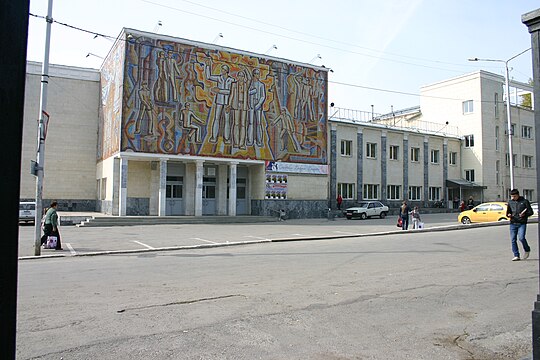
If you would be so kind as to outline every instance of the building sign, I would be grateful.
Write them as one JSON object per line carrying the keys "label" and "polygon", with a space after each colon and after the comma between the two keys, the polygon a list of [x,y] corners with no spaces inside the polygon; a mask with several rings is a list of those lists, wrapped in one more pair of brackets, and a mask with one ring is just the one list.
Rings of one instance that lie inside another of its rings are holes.
{"label": "building sign", "polygon": [[265,199],[274,199],[283,200],[287,199],[287,192],[288,176],[285,174],[266,174],[266,180]]}
{"label": "building sign", "polygon": [[297,163],[278,162],[272,161],[266,161],[265,166],[266,172],[279,172],[294,173],[309,174],[324,175],[328,174],[328,165],[307,164]]}

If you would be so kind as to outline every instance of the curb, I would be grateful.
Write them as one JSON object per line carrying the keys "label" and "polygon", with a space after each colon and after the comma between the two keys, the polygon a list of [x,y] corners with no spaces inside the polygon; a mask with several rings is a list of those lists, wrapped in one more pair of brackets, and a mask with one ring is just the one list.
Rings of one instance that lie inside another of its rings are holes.
{"label": "curb", "polygon": [[[508,221],[493,222],[469,224],[463,224],[447,225],[421,229],[409,230],[395,230],[379,232],[359,234],[331,235],[310,236],[294,238],[283,238],[221,243],[166,247],[150,249],[119,250],[103,251],[78,254],[60,254],[36,256],[29,256],[19,257],[18,260],[29,260],[61,258],[87,257],[105,255],[116,255],[172,251],[179,250],[200,249],[224,247],[266,243],[279,242],[313,241],[320,240],[339,239],[363,237],[369,237],[400,234],[407,235],[421,233],[449,231],[496,226],[504,226],[509,224]],[[528,223],[538,223],[538,219],[531,219]]]}

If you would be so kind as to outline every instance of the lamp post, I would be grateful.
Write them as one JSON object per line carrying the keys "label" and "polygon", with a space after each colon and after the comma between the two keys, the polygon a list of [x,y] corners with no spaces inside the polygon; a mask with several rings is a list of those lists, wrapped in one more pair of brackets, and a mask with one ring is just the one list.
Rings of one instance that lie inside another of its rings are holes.
{"label": "lamp post", "polygon": [[509,80],[509,73],[508,62],[530,50],[529,48],[512,57],[507,60],[472,58],[467,60],[472,61],[479,61],[500,62],[505,64],[505,75],[506,97],[507,119],[507,126],[509,157],[510,177],[510,189],[514,189],[514,172],[513,149],[513,143],[512,136],[514,135],[512,130],[511,113],[510,91]]}

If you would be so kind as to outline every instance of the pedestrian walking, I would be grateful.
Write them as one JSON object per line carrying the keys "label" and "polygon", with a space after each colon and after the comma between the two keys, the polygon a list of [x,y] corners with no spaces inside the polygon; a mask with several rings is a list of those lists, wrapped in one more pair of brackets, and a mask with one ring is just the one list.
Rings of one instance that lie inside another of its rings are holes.
{"label": "pedestrian walking", "polygon": [[[506,215],[510,220],[510,234],[513,256],[512,261],[518,261],[522,259],[524,260],[528,258],[530,253],[530,248],[525,237],[526,236],[527,220],[534,213],[528,200],[521,196],[520,195],[518,189],[512,189],[510,193],[511,198],[507,207]],[[517,238],[522,244],[524,252],[524,256],[520,258],[519,249],[517,243]]]}
{"label": "pedestrian walking", "polygon": [[337,199],[337,207],[339,211],[341,208],[341,206],[343,199],[341,195],[342,194],[338,194]]}
{"label": "pedestrian walking", "polygon": [[400,208],[400,215],[402,222],[402,230],[408,230],[409,218],[409,213],[411,212],[411,208],[408,205],[406,201],[403,201],[402,205]]}
{"label": "pedestrian walking", "polygon": [[41,239],[41,243],[42,245],[47,242],[49,236],[55,236],[57,239],[55,250],[62,250],[60,236],[58,229],[58,221],[57,206],[57,202],[53,201],[50,206],[46,213],[44,222],[43,229],[44,234]]}
{"label": "pedestrian walking", "polygon": [[467,202],[467,209],[470,210],[474,208],[474,200],[472,196],[470,196]]}
{"label": "pedestrian walking", "polygon": [[420,227],[421,220],[419,212],[418,206],[415,206],[411,213],[413,229],[419,229]]}

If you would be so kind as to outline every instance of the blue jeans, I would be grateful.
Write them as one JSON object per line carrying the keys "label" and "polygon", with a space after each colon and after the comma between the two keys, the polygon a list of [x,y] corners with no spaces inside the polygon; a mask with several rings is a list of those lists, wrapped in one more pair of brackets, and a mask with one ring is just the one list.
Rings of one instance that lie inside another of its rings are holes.
{"label": "blue jeans", "polygon": [[517,238],[522,244],[525,252],[530,252],[530,248],[525,237],[526,232],[527,224],[511,223],[510,226],[510,236],[512,244],[512,249],[514,256],[518,257],[520,256],[518,247],[517,242]]}
{"label": "blue jeans", "polygon": [[402,216],[404,215],[401,215],[402,223],[402,230],[406,230],[408,229],[409,217],[408,215]]}

